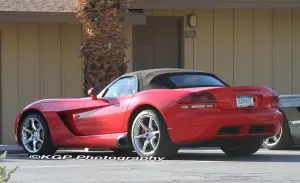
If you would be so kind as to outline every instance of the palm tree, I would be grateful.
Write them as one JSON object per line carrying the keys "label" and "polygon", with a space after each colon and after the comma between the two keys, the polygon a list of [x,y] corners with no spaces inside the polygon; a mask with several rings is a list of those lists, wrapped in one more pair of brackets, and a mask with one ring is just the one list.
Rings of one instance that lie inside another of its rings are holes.
{"label": "palm tree", "polygon": [[124,16],[128,9],[131,0],[77,0],[76,6],[77,8],[77,17],[83,25],[85,44],[81,46],[80,51],[84,61],[84,92],[87,93],[88,89],[93,87],[101,90],[114,79],[127,72],[127,62],[125,62],[125,50],[129,45],[125,37],[124,30]]}

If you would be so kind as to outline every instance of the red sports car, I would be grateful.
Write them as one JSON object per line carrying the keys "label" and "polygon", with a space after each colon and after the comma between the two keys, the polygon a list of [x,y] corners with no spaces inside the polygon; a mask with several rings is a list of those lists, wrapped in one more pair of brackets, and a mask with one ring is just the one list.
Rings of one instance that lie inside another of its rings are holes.
{"label": "red sports car", "polygon": [[152,156],[167,157],[176,155],[180,147],[187,146],[217,146],[228,155],[251,155],[258,151],[262,144],[262,140],[277,133],[281,128],[283,117],[278,107],[279,102],[277,94],[271,89],[263,87],[247,86],[231,87],[213,74],[199,71],[183,69],[153,69],[128,73],[118,78],[99,93],[94,89],[90,89],[88,98],[58,99],[46,99],[37,101],[24,108],[17,117],[15,123],[15,136],[17,143],[21,144],[28,154],[54,154],[58,148],[86,147],[91,148],[109,148],[116,152],[123,153],[136,151],[138,155],[148,157]]}

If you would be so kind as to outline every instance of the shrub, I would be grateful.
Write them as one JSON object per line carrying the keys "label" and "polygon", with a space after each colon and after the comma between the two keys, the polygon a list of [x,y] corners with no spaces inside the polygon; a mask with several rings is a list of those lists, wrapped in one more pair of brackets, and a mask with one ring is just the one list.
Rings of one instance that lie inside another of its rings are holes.
{"label": "shrub", "polygon": [[[12,174],[17,170],[18,166],[12,170],[7,173],[6,166],[2,165],[0,165],[0,183],[5,183],[9,181],[11,177]],[[6,158],[7,154],[7,152],[4,152],[0,157],[0,161],[4,160]]]}

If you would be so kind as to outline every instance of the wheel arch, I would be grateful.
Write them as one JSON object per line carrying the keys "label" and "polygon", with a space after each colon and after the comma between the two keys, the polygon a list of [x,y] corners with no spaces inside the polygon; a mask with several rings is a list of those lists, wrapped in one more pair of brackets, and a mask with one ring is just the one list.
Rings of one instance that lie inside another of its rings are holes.
{"label": "wheel arch", "polygon": [[20,130],[21,125],[23,120],[30,115],[35,114],[39,115],[44,120],[46,121],[46,119],[41,111],[40,111],[36,109],[28,109],[22,113],[19,119],[17,128],[17,132],[16,136],[17,134],[18,143],[21,144],[21,140],[20,142],[21,139],[19,138]]}
{"label": "wheel arch", "polygon": [[131,127],[134,121],[134,120],[139,113],[145,110],[151,110],[151,109],[155,111],[163,118],[163,116],[159,109],[158,109],[154,106],[150,104],[144,104],[137,106],[132,112],[129,118],[127,124],[128,137],[130,138],[131,132]]}

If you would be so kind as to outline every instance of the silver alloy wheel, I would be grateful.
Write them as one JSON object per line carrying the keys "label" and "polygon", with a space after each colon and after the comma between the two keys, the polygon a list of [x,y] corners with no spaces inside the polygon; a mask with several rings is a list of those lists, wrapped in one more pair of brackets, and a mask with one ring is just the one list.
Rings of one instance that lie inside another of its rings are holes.
{"label": "silver alloy wheel", "polygon": [[265,145],[269,146],[273,146],[277,144],[280,140],[282,135],[282,127],[281,127],[279,132],[273,136],[265,139],[263,142]]}
{"label": "silver alloy wheel", "polygon": [[148,115],[142,115],[135,121],[132,128],[131,135],[132,141],[136,147],[138,151],[145,155],[151,155],[157,148],[159,144],[160,138],[160,130],[157,122],[152,116]]}
{"label": "silver alloy wheel", "polygon": [[44,130],[42,125],[40,121],[36,118],[30,118],[24,122],[21,127],[21,136],[23,144],[27,151],[28,151],[31,153],[35,153],[39,151],[43,144],[44,138]]}

